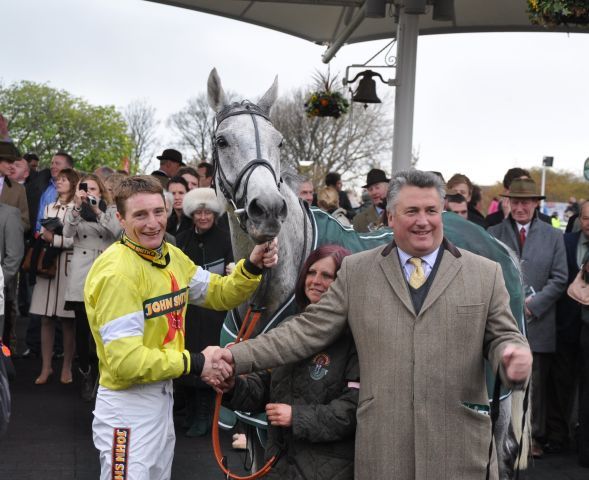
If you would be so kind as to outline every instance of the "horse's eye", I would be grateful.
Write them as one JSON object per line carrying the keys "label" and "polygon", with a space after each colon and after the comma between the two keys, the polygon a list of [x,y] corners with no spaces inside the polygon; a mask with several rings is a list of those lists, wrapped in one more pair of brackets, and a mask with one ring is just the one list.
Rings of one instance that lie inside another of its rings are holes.
{"label": "horse's eye", "polygon": [[217,147],[222,148],[227,147],[228,145],[228,143],[224,137],[221,136],[216,138],[216,143]]}
{"label": "horse's eye", "polygon": [[278,148],[282,148],[284,143],[284,139],[281,139],[280,144],[279,142]]}

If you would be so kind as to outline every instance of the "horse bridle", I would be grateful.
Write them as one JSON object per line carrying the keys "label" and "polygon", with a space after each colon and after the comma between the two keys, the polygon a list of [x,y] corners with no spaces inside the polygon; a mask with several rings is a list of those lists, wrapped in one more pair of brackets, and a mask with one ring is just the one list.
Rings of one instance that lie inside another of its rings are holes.
{"label": "horse bridle", "polygon": [[[216,118],[216,125],[212,140],[212,146],[213,166],[214,172],[213,177],[216,178],[216,172],[219,178],[218,186],[227,201],[233,208],[239,224],[242,229],[246,232],[247,213],[245,207],[247,204],[247,195],[249,180],[254,170],[259,167],[265,167],[270,171],[279,190],[283,181],[281,177],[278,177],[274,168],[268,161],[262,158],[261,151],[259,131],[257,117],[261,117],[273,124],[265,111],[258,106],[246,100],[241,102],[230,104],[217,113]],[[216,138],[217,131],[221,123],[230,116],[249,114],[254,126],[256,149],[256,158],[247,163],[239,172],[235,181],[233,184],[228,180],[219,160],[219,156]],[[243,193],[238,199],[237,194],[242,184],[243,182]]]}

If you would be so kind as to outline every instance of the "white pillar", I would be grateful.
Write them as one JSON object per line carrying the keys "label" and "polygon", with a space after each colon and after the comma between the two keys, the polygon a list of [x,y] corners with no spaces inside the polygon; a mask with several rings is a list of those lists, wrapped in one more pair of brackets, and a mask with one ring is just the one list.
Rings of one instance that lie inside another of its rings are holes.
{"label": "white pillar", "polygon": [[419,14],[406,14],[403,7],[400,13],[397,35],[397,59],[396,82],[393,143],[392,173],[397,171],[406,170],[411,167],[414,107],[416,70],[417,46],[419,28]]}

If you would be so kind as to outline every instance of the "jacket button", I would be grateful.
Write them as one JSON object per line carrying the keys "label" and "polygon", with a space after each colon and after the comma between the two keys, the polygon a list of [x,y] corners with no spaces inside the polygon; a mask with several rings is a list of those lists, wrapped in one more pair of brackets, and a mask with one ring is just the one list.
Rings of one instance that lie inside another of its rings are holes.
{"label": "jacket button", "polygon": [[86,251],[83,251],[84,256],[86,253]]}
{"label": "jacket button", "polygon": [[83,238],[87,238],[87,235],[83,235]]}
{"label": "jacket button", "polygon": [[103,238],[102,235],[99,235],[99,238],[102,239]]}

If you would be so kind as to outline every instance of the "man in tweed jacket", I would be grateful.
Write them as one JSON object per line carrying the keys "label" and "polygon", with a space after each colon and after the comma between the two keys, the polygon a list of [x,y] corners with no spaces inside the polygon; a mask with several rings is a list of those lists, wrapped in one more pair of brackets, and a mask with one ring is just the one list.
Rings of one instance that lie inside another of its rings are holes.
{"label": "man in tweed jacket", "polygon": [[[350,256],[344,262],[337,278],[318,304],[310,306],[303,314],[259,337],[215,353],[213,363],[220,371],[233,366],[237,374],[268,368],[302,359],[330,344],[349,325],[357,347],[360,367],[360,398],[357,416],[355,479],[435,480],[484,479],[491,433],[483,360],[487,358],[495,369],[499,368],[503,382],[512,387],[525,384],[531,369],[531,353],[509,309],[509,296],[498,264],[456,247],[444,239],[441,215],[445,191],[438,178],[426,172],[409,171],[396,174],[390,184],[388,196],[388,219],[396,238],[392,244]],[[493,465],[490,478],[498,478]]]}

